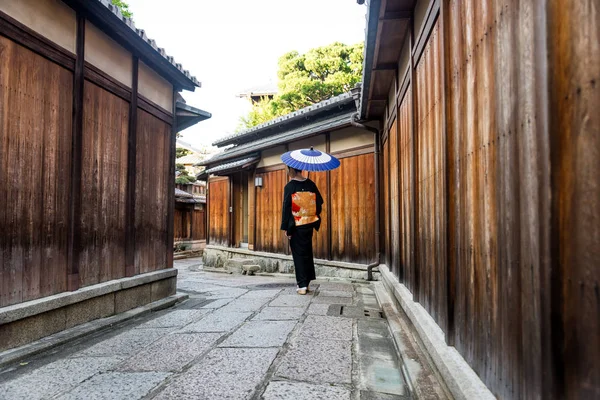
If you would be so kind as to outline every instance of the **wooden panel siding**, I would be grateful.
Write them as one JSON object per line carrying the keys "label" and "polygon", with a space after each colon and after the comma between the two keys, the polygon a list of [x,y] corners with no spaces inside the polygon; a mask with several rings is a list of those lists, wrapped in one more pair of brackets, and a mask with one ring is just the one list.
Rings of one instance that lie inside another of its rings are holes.
{"label": "wooden panel siding", "polygon": [[66,291],[68,215],[71,160],[71,138],[73,74],[61,67],[4,37],[0,36],[0,205],[0,307],[6,306]]}
{"label": "wooden panel siding", "polygon": [[195,210],[193,214],[192,239],[195,240],[206,240],[206,224],[205,217],[206,219],[206,214],[205,210]]}
{"label": "wooden panel siding", "polygon": [[417,270],[415,265],[414,250],[414,227],[413,220],[414,206],[413,202],[414,194],[414,172],[412,167],[414,156],[412,130],[412,120],[411,116],[412,104],[412,96],[410,85],[404,97],[401,101],[398,113],[399,155],[400,174],[399,179],[400,231],[400,252],[399,261],[402,269],[401,275],[408,288],[414,293],[416,286],[415,282]]}
{"label": "wooden panel siding", "polygon": [[167,244],[165,238],[168,230],[169,194],[169,175],[170,143],[171,127],[156,117],[138,108],[138,113],[136,144],[137,165],[136,178],[136,202],[135,206],[136,222],[136,274],[167,268]]}
{"label": "wooden panel siding", "polygon": [[381,211],[383,215],[383,225],[381,230],[382,234],[382,241],[384,245],[382,250],[384,255],[384,261],[386,265],[391,266],[390,234],[390,202],[389,177],[390,173],[389,162],[389,135],[387,140],[385,141],[382,147],[383,159],[383,181],[384,183],[381,192],[384,197],[384,205]]}
{"label": "wooden panel siding", "polygon": [[374,182],[374,153],[341,159],[341,167],[331,172],[331,196],[332,232],[332,254],[334,260],[366,264],[373,262],[375,255],[375,218],[370,217],[375,213]]}
{"label": "wooden panel siding", "polygon": [[324,200],[321,217],[321,225],[318,232],[314,231],[313,242],[313,254],[315,258],[324,259],[328,259],[328,223],[327,212],[328,208],[327,199],[327,172],[311,172],[308,177],[315,182]]}
{"label": "wooden panel siding", "polygon": [[446,218],[445,195],[445,144],[442,132],[442,95],[441,42],[438,22],[436,23],[416,69],[416,83],[415,88],[417,97],[416,114],[416,135],[418,156],[416,176],[416,188],[418,208],[416,241],[417,239],[420,290],[418,300],[444,330],[447,326],[446,297]]}
{"label": "wooden panel siding", "polygon": [[84,83],[82,156],[81,233],[81,247],[79,277],[81,287],[125,276],[126,208],[127,160],[127,137],[129,118],[129,104],[118,97],[88,81]]}
{"label": "wooden panel siding", "polygon": [[229,246],[229,220],[230,216],[229,209],[230,198],[229,189],[230,184],[228,178],[221,178],[216,180],[210,179],[208,191],[210,209],[209,216],[209,243],[212,245]]}
{"label": "wooden panel siding", "polygon": [[287,175],[285,170],[279,170],[256,175],[263,178],[263,186],[256,188],[256,239],[255,249],[259,251],[286,254],[291,254],[288,240],[280,229],[283,200],[283,189],[288,180]]}

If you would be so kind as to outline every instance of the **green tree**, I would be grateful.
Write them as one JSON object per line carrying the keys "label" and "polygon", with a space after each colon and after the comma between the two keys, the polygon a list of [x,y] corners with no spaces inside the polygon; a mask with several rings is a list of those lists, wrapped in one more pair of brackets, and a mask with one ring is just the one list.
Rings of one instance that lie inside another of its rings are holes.
{"label": "green tree", "polygon": [[178,147],[176,149],[176,159],[177,159],[184,156],[191,154],[191,151],[188,150],[184,148]]}
{"label": "green tree", "polygon": [[247,116],[240,119],[240,129],[247,129],[275,118],[328,99],[334,96],[347,92],[357,84],[362,79],[363,47],[363,42],[351,46],[336,42],[330,45],[311,49],[304,54],[294,51],[285,54],[279,59],[278,68],[278,83],[279,93],[271,100],[266,98],[254,105],[252,109]]}
{"label": "green tree", "polygon": [[176,164],[176,170],[180,172],[176,179],[176,184],[185,184],[192,183],[196,181],[196,177],[194,176],[190,176],[188,172],[183,164]]}
{"label": "green tree", "polygon": [[123,16],[130,18],[134,15],[133,14],[129,9],[129,5],[123,1],[121,0],[111,0],[112,4],[118,7],[120,10]]}

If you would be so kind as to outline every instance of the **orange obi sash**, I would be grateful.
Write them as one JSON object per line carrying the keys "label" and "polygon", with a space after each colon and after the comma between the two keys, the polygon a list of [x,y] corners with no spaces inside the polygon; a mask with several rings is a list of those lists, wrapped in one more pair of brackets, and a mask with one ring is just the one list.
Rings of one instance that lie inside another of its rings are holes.
{"label": "orange obi sash", "polygon": [[316,214],[316,194],[311,192],[299,192],[292,194],[292,213],[295,221],[295,225],[298,226],[309,224],[318,221],[319,217]]}

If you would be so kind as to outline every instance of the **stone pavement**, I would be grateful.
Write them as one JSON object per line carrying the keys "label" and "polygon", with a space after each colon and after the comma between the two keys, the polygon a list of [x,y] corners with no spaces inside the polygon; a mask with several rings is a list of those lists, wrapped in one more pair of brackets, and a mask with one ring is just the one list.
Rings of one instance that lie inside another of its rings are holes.
{"label": "stone pavement", "polygon": [[175,261],[179,270],[178,291],[189,294],[189,299],[171,308],[146,315],[60,347],[0,371],[0,399],[83,399],[87,400],[104,399],[295,399],[408,399],[410,395],[402,377],[400,365],[393,342],[369,282],[353,283],[348,281],[321,279],[315,282],[307,296],[296,295],[293,276],[245,276],[203,272],[196,259]]}

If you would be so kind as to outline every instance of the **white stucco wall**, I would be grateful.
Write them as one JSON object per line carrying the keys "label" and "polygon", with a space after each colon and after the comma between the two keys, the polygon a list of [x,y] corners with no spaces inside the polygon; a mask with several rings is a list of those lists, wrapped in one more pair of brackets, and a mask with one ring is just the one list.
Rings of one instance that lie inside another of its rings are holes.
{"label": "white stucco wall", "polygon": [[173,86],[141,61],[139,62],[138,83],[138,90],[141,95],[152,101],[171,113],[172,112],[173,104]]}
{"label": "white stucco wall", "polygon": [[100,30],[88,21],[86,21],[85,44],[85,60],[125,85],[128,87],[132,87],[132,55]]}

